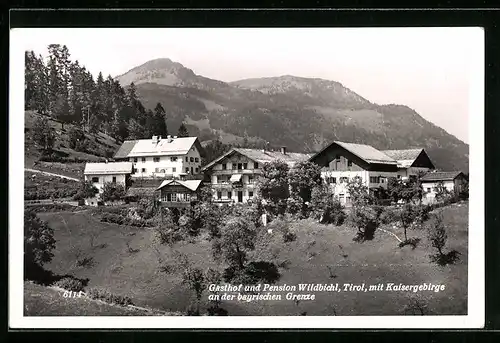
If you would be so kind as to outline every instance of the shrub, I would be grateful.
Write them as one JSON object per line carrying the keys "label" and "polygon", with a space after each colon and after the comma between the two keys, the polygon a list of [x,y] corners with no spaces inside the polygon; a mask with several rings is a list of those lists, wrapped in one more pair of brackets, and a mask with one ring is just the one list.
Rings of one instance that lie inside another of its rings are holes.
{"label": "shrub", "polygon": [[105,183],[103,187],[103,191],[101,195],[103,201],[115,201],[123,199],[125,195],[125,189],[121,184]]}
{"label": "shrub", "polygon": [[29,210],[25,210],[24,217],[24,259],[25,267],[30,268],[34,266],[40,266],[51,261],[53,256],[53,251],[56,245],[53,229],[48,226],[45,222],[39,219],[33,211]]}
{"label": "shrub", "polygon": [[285,220],[281,218],[280,218],[273,220],[268,227],[268,228],[281,234],[285,243],[295,241],[297,237],[295,233],[291,232],[289,228],[289,223]]}
{"label": "shrub", "polygon": [[328,190],[328,188],[322,185],[313,189],[312,196],[312,200],[311,204],[313,217],[323,224],[333,224],[338,226],[343,224],[345,220],[346,216],[344,209],[340,202],[336,199],[334,199],[333,193]]}
{"label": "shrub", "polygon": [[111,293],[104,289],[96,288],[90,288],[87,293],[90,298],[104,301],[106,302],[124,306],[131,305],[133,305],[132,299],[130,297],[126,296],[116,295]]}
{"label": "shrub", "polygon": [[377,213],[372,207],[368,206],[356,206],[351,209],[349,216],[349,220],[352,225],[358,230],[354,239],[355,241],[360,242],[373,239],[375,231],[378,226],[378,222]]}
{"label": "shrub", "polygon": [[84,285],[82,281],[78,279],[67,277],[65,277],[55,282],[53,285],[60,288],[71,291],[78,292],[83,291],[84,287]]}

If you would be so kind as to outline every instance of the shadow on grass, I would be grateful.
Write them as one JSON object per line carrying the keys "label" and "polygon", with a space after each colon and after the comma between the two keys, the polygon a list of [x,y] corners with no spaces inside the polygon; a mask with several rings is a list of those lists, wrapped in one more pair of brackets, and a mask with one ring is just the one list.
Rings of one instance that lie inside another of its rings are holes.
{"label": "shadow on grass", "polygon": [[64,278],[68,278],[80,281],[85,288],[89,282],[89,278],[81,279],[69,274],[63,275],[54,274],[52,271],[49,271],[40,266],[31,264],[25,267],[24,272],[25,280],[29,280],[41,285],[45,286],[49,286],[60,280]]}
{"label": "shadow on grass", "polygon": [[445,254],[439,254],[430,255],[431,261],[436,263],[441,266],[445,266],[449,264],[453,264],[459,260],[460,258],[459,256],[461,255],[458,251],[454,250],[451,251]]}
{"label": "shadow on grass", "polygon": [[398,244],[399,248],[403,248],[405,246],[410,245],[412,248],[413,251],[418,245],[421,240],[420,238],[410,238],[406,240],[401,242]]}
{"label": "shadow on grass", "polygon": [[238,282],[244,284],[256,284],[260,282],[263,282],[271,284],[279,280],[281,275],[276,264],[270,262],[264,261],[252,261],[247,264],[242,270],[239,270],[235,267],[229,267],[224,270],[223,277],[226,282]]}

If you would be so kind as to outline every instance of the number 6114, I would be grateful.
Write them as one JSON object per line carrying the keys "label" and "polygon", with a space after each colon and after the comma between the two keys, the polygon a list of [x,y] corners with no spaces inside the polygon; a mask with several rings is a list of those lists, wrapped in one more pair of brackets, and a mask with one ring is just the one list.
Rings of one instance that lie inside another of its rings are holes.
{"label": "number 6114", "polygon": [[65,298],[73,298],[82,297],[83,295],[83,291],[78,292],[72,291],[64,291],[63,296]]}

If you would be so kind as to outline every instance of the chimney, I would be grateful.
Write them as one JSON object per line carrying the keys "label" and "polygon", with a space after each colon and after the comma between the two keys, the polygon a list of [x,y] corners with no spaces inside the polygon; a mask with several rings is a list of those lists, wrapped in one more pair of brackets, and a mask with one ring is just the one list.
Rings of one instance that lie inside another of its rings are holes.
{"label": "chimney", "polygon": [[173,136],[174,139],[178,138],[178,136]]}
{"label": "chimney", "polygon": [[172,142],[172,136],[171,135],[167,135],[167,141],[168,143]]}
{"label": "chimney", "polygon": [[281,153],[284,155],[286,155],[287,151],[286,153],[286,146],[282,146],[281,149]]}
{"label": "chimney", "polygon": [[153,135],[152,138],[152,142],[153,144],[157,144],[158,142],[158,136]]}

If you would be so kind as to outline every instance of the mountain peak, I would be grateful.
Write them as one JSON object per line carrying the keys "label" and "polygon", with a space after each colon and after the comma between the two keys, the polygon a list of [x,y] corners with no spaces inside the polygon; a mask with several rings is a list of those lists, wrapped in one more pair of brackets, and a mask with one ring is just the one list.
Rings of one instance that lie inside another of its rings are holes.
{"label": "mountain peak", "polygon": [[168,58],[158,58],[149,61],[128,71],[128,72],[115,78],[122,86],[126,86],[133,82],[135,84],[152,83],[169,86],[195,88],[209,90],[225,84],[224,82],[209,79],[195,74],[191,69],[185,67],[180,63],[173,61]]}

